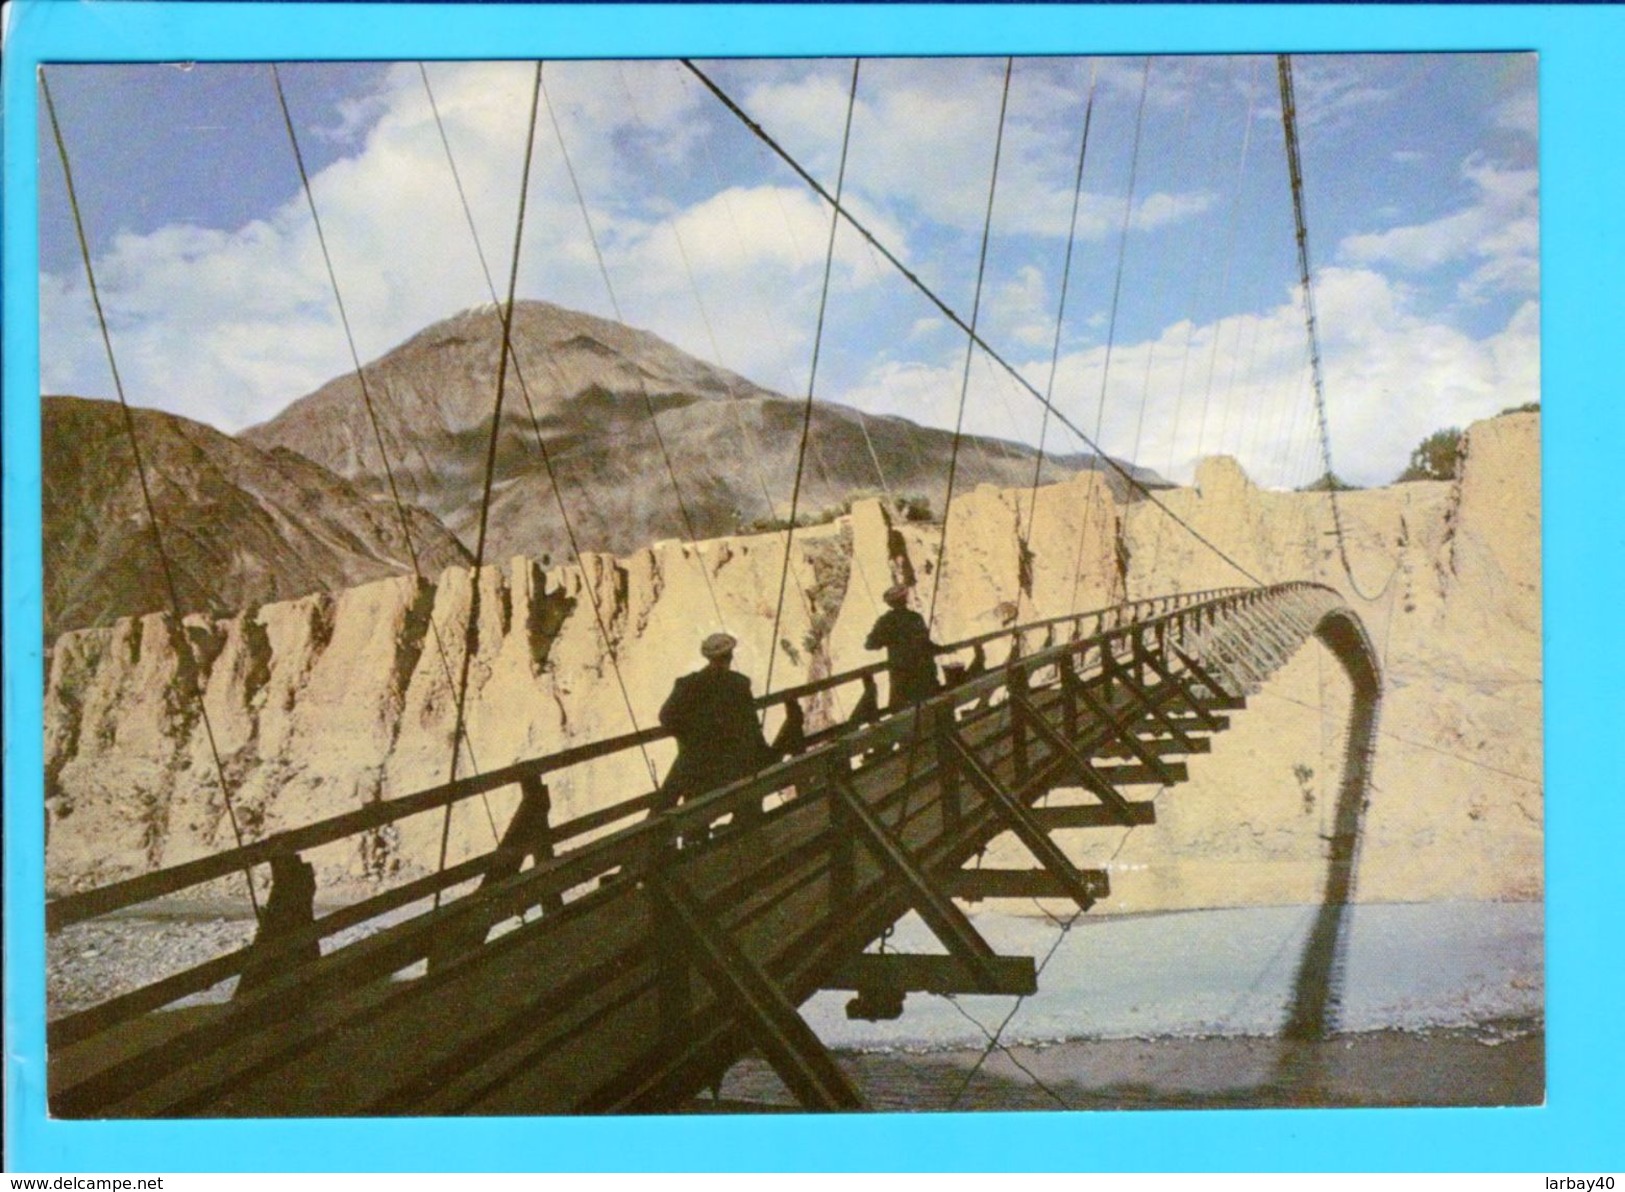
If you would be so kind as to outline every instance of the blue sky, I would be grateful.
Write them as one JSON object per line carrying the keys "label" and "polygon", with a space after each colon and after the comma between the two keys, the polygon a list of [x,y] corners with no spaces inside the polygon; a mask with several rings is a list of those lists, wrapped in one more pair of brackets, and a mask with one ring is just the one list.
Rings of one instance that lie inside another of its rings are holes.
{"label": "blue sky", "polygon": [[[1047,390],[1084,103],[1095,96],[1053,400],[1110,451],[1185,480],[1198,454],[1233,453],[1262,484],[1301,485],[1318,472],[1274,57],[1017,59],[1012,74],[978,328],[1036,387]],[[1389,481],[1425,434],[1539,398],[1536,63],[1531,55],[1298,56],[1293,62],[1334,463],[1360,484]],[[266,418],[350,364],[266,66],[202,64],[49,67],[129,399],[236,430]],[[829,225],[825,208],[677,63],[549,63],[518,292],[624,320],[787,394],[806,394]],[[416,64],[300,63],[281,70],[360,351],[370,360],[432,322],[489,298]],[[1003,59],[864,60],[861,65],[845,187],[852,208],[957,311],[970,317],[999,116]],[[951,428],[958,414],[965,339],[851,233],[838,238],[817,381],[817,396]],[[429,63],[427,70],[492,271],[503,284],[511,251],[532,67],[526,64]],[[833,191],[852,62],[834,59],[702,63],[702,67]],[[42,389],[112,396],[47,128],[41,127]],[[979,357],[971,366],[966,429],[1037,441],[1041,410]],[[566,149],[593,225],[591,240],[564,161]],[[1081,448],[1051,428],[1050,450]]]}

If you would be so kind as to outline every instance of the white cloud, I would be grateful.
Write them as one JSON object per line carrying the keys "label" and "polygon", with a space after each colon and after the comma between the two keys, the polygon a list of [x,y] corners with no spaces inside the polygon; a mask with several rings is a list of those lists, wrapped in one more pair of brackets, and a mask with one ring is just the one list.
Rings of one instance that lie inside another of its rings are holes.
{"label": "white cloud", "polygon": [[[610,315],[617,305],[629,323],[656,331],[692,353],[775,383],[805,384],[805,359],[830,226],[827,208],[802,188],[732,184],[709,172],[696,94],[673,63],[564,63],[546,67],[547,91],[615,293],[611,302],[551,120],[539,116],[518,293]],[[95,263],[129,399],[240,430],[352,366],[308,206],[290,169],[288,197],[266,218],[229,231],[178,225],[120,238]],[[361,359],[373,359],[430,323],[490,297],[416,65],[386,71],[375,93],[356,100],[351,109],[381,112],[351,154],[313,176],[312,190]],[[504,291],[512,249],[533,66],[516,64],[438,64],[429,69],[435,97],[495,286]],[[41,278],[43,389],[109,396],[112,389],[84,282],[76,273]],[[833,290],[846,296],[872,285],[880,274],[874,256],[848,231],[839,241]],[[864,217],[906,258],[908,241],[896,224],[859,202]],[[766,310],[784,312],[765,331]]]}
{"label": "white cloud", "polygon": [[1472,301],[1494,292],[1534,293],[1538,285],[1538,175],[1535,170],[1507,168],[1474,156],[1463,164],[1461,173],[1477,193],[1472,204],[1428,223],[1396,227],[1380,232],[1359,234],[1345,238],[1337,249],[1342,259],[1361,265],[1391,264],[1405,271],[1421,273],[1469,261],[1479,261],[1474,273],[1457,289],[1460,297]]}
{"label": "white cloud", "polygon": [[[829,227],[828,209],[716,109],[712,99],[673,63],[561,63],[546,67],[547,89],[624,319],[787,394],[805,392]],[[1337,468],[1356,482],[1389,480],[1427,432],[1538,398],[1538,308],[1530,301],[1500,331],[1476,338],[1415,311],[1406,278],[1452,265],[1459,298],[1533,294],[1538,280],[1536,175],[1473,157],[1462,167],[1473,201],[1436,221],[1351,236],[1317,283]],[[351,367],[309,212],[291,177],[285,200],[259,220],[232,230],[179,225],[117,240],[96,265],[130,399],[240,429]],[[1088,314],[1077,275],[1071,334],[1093,327],[1098,343],[1066,353],[1057,369],[1056,404],[1091,433],[1100,409],[1103,446],[1180,478],[1198,452],[1233,451],[1265,483],[1303,483],[1314,464],[1301,315],[1293,302],[1200,325],[1176,322],[1151,341],[1115,343],[1107,376],[1101,310]],[[362,359],[371,359],[435,320],[489,298],[415,64],[391,69],[356,107],[381,111],[353,151],[312,180]],[[847,200],[903,259],[960,287],[947,298],[968,314],[1003,63],[864,63]],[[1017,64],[996,218],[1003,259],[989,274],[982,314],[985,333],[1041,391],[1047,383],[1056,296],[1075,160],[1075,116],[1087,75],[1081,64]],[[951,428],[957,415],[964,361],[962,336],[843,228],[832,274],[819,396]],[[429,73],[493,276],[505,286],[533,68],[519,64],[435,64]],[[544,111],[536,142],[519,293],[611,316],[614,312],[551,121]],[[844,64],[733,65],[774,133],[832,183],[846,98]],[[84,282],[70,274],[41,278],[43,387],[49,392],[112,393]],[[972,368],[966,429],[1004,437],[1036,437],[1041,408],[981,360]],[[1210,192],[1161,183],[1135,204],[1130,227],[1146,233],[1223,208]],[[1233,62],[1152,70],[1153,104],[1235,84]],[[1088,194],[1079,210],[1081,239],[1116,238],[1124,197]],[[1376,100],[1347,79],[1326,86],[1347,110]],[[1139,62],[1111,63],[1112,87],[1139,86]],[[1051,237],[1031,255],[1012,235]],[[1080,449],[1071,435],[1051,436],[1053,450]]]}
{"label": "white cloud", "polygon": [[[865,61],[854,109],[846,186],[879,207],[979,235],[985,218],[1002,88],[1003,60]],[[995,205],[995,233],[1066,237],[1072,208],[1077,141],[1087,84],[1086,63],[1021,60],[1014,65]],[[795,77],[759,82],[745,95],[744,106],[828,188],[833,189],[851,79],[844,63],[828,63]],[[1147,231],[1202,213],[1213,201],[1205,192],[1155,194],[1137,204],[1131,227]],[[1087,192],[1078,206],[1077,237],[1086,242],[1116,234],[1122,222],[1122,195]],[[1098,90],[1121,90],[1130,83],[1137,103],[1142,65],[1103,60]],[[1171,85],[1153,87],[1150,102],[1170,103],[1184,96],[1167,69],[1152,73]]]}
{"label": "white cloud", "polygon": [[1496,113],[1496,123],[1498,127],[1521,133],[1533,138],[1538,135],[1538,93],[1532,88],[1520,92],[1504,102]]}
{"label": "white cloud", "polygon": [[[1313,412],[1301,307],[1295,298],[1271,309],[1196,327],[1186,321],[1169,326],[1154,340],[1113,347],[1108,375],[1103,346],[1062,356],[1054,392],[1055,406],[1091,438],[1099,418],[1099,443],[1110,453],[1187,481],[1199,455],[1232,454],[1263,485],[1298,486],[1320,474],[1318,428]],[[1402,469],[1412,448],[1435,429],[1469,422],[1539,398],[1538,304],[1528,301],[1500,330],[1480,340],[1411,312],[1404,288],[1369,270],[1324,269],[1315,280],[1333,460],[1340,475],[1358,484],[1386,484]],[[962,360],[949,356],[932,364],[885,362],[840,399],[873,412],[896,413],[951,429],[957,413]],[[980,368],[973,370],[965,430],[1035,442],[1042,408],[1032,395]],[[1049,370],[1046,352],[1017,363],[1027,381],[1042,393]],[[1057,452],[1085,450],[1077,436],[1052,424],[1047,446]]]}
{"label": "white cloud", "polygon": [[[1350,127],[1369,108],[1387,104],[1397,94],[1393,88],[1372,82],[1381,74],[1374,63],[1359,56],[1324,55],[1293,55],[1291,59],[1295,107],[1299,128],[1327,130]],[[1274,80],[1265,77],[1266,94],[1272,93]],[[1279,109],[1273,113],[1273,119],[1279,121]]]}

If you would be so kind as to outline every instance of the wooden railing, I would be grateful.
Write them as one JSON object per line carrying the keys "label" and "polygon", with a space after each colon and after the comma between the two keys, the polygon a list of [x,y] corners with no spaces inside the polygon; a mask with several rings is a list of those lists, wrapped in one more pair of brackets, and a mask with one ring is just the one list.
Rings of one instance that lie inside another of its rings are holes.
{"label": "wooden railing", "polygon": [[[649,728],[505,766],[408,795],[367,805],[333,817],[267,836],[259,841],[47,902],[46,929],[53,932],[76,923],[161,898],[268,863],[275,854],[301,852],[510,786],[539,782],[545,776],[671,738],[664,728]],[[1070,643],[1234,595],[1249,589],[1231,588],[1151,598],[1098,610],[1076,613],[998,630],[937,647],[938,658],[970,653],[969,675],[975,676],[985,665],[986,647],[995,642],[1009,642],[1011,655],[1021,655],[1027,642],[1041,633],[1049,646],[1059,637]],[[759,710],[796,705],[810,697],[838,687],[861,684],[870,695],[869,706],[878,709],[876,680],[886,672],[884,661],[757,697],[755,704]],[[653,791],[556,827],[555,840],[569,839],[648,810],[654,799]],[[802,744],[812,746],[848,730],[844,723],[807,736]],[[429,893],[457,884],[426,879]]]}
{"label": "wooden railing", "polygon": [[[940,653],[981,652],[999,639],[1011,642],[1004,661],[903,712],[809,740],[804,751],[751,777],[652,815],[654,792],[546,828],[539,838],[514,843],[332,912],[299,931],[234,951],[50,1024],[50,1044],[61,1049],[241,973],[251,955],[257,964],[307,955],[310,945],[477,879],[499,877],[429,913],[395,924],[311,963],[288,964],[234,1007],[230,1017],[76,1085],[61,1109],[94,1113],[129,1082],[153,1079],[285,1015],[293,1003],[352,988],[459,947],[478,946],[494,929],[531,911],[619,897],[688,843],[759,821],[769,805],[829,819],[850,776],[905,746],[912,751],[927,743],[927,762],[880,804],[906,807],[916,786],[953,771],[973,781],[978,762],[939,757],[942,741],[983,740],[1023,799],[1072,771],[1076,756],[1057,740],[1108,743],[1114,697],[1166,724],[1176,742],[1190,744],[1162,710],[1163,699],[1190,700],[1191,683],[1216,695],[1223,689],[1186,652],[1220,621],[1233,624],[1290,592],[1336,595],[1318,585],[1297,584],[1162,598],[1014,627],[943,647]],[[168,894],[288,852],[296,852],[509,784],[518,784],[526,799],[545,798],[543,776],[661,738],[652,731],[583,746],[294,829],[247,847],[58,901],[57,926]],[[933,846],[948,863],[984,842],[1001,821],[984,794],[975,816]],[[853,923],[841,931],[861,945],[896,912],[896,892],[872,906],[853,906]],[[763,697],[758,706],[804,698],[841,682],[871,682],[882,666],[871,666]],[[1133,808],[1100,790],[1100,818],[1131,816]],[[1127,757],[1148,775],[1168,772],[1154,753]],[[1042,701],[1062,723],[1040,726],[1032,717]],[[646,818],[594,839],[585,838],[642,814]],[[535,857],[532,868],[520,871],[516,848]],[[1311,629],[1299,624],[1289,635],[1300,642]],[[819,837],[818,848],[838,849],[839,841]],[[1148,698],[1142,682],[1162,693]],[[1208,714],[1189,704],[1198,722]],[[944,787],[938,799],[956,802]]]}

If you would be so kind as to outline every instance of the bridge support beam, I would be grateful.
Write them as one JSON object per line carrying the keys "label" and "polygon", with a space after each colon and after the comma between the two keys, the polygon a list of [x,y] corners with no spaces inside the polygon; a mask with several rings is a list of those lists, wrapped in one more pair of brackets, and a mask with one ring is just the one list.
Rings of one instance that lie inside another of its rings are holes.
{"label": "bridge support beam", "polygon": [[[1028,870],[982,868],[959,870],[947,876],[945,884],[953,896],[976,902],[984,898],[1069,898],[1073,896],[1070,886],[1056,874],[1044,869]],[[1105,870],[1079,870],[1082,881],[1096,899],[1108,896],[1110,892],[1109,878]]]}
{"label": "bridge support beam", "polygon": [[1084,804],[1029,808],[1029,814],[1038,825],[1045,830],[1147,825],[1156,823],[1155,804],[1144,800],[1123,803],[1124,816],[1102,804]]}
{"label": "bridge support beam", "polygon": [[989,987],[996,987],[1000,981],[994,963],[996,953],[964,914],[907,854],[902,845],[879,821],[869,807],[844,780],[834,786],[832,796],[844,803],[852,823],[879,858],[909,889],[912,904],[933,932],[955,957],[962,961]]}
{"label": "bridge support beam", "polygon": [[1204,706],[1211,709],[1239,711],[1245,709],[1245,699],[1231,691],[1223,685],[1201,664],[1180,648],[1174,647],[1174,653],[1186,667],[1210,692],[1210,698],[1204,701]]}
{"label": "bridge support beam", "polygon": [[1140,761],[1143,766],[1157,777],[1163,784],[1171,784],[1176,781],[1172,767],[1162,761],[1155,753],[1148,749],[1135,733],[1099,699],[1093,695],[1085,684],[1079,683],[1075,689],[1078,697],[1097,718],[1101,726],[1105,728]]}
{"label": "bridge support beam", "polygon": [[1006,790],[984,767],[961,737],[956,734],[951,739],[961,766],[971,781],[992,803],[1009,827],[1060,886],[1064,896],[1072,899],[1081,911],[1086,911],[1096,902],[1096,894],[1090,884],[1031,815],[1030,810]]}
{"label": "bridge support beam", "polygon": [[1076,751],[1062,736],[1032,705],[1026,695],[1012,691],[1010,697],[1013,711],[1035,730],[1039,736],[1054,752],[1068,761],[1085,788],[1098,798],[1105,807],[1124,825],[1136,823],[1128,804],[1109,783],[1099,776],[1091,762]]}
{"label": "bridge support beam", "polygon": [[777,985],[708,916],[676,878],[667,874],[650,877],[646,889],[665,913],[661,916],[679,932],[701,972],[721,997],[731,1004],[762,1054],[805,1108],[819,1110],[859,1110],[867,1108],[865,1101]]}
{"label": "bridge support beam", "polygon": [[1034,958],[1026,956],[997,956],[989,963],[999,978],[992,986],[969,971],[959,958],[952,956],[865,952],[852,958],[823,985],[827,989],[856,991],[862,993],[878,989],[892,990],[897,993],[924,992],[943,994],[982,994],[1026,996],[1037,992],[1036,968]]}

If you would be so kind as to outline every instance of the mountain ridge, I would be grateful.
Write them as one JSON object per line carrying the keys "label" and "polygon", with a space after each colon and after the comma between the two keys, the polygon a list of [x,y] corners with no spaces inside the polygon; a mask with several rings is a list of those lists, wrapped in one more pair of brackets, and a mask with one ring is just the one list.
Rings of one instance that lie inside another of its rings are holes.
{"label": "mountain ridge", "polygon": [[[183,613],[225,613],[318,591],[331,591],[414,570],[398,512],[289,448],[260,449],[191,419],[150,409],[131,409],[152,497]],[[121,409],[114,401],[53,394],[42,398],[42,512],[45,633],[48,641],[69,631],[169,608],[169,599]],[[469,555],[444,526],[422,509],[408,508],[407,517],[420,565],[427,574],[469,560]]]}
{"label": "mountain ridge", "polygon": [[[570,557],[576,549],[623,554],[662,539],[703,539],[788,520],[805,404],[689,356],[655,334],[539,300],[517,302],[511,337],[518,366],[510,372],[498,442],[488,556]],[[487,304],[427,327],[363,368],[364,385],[353,373],[333,380],[242,435],[249,443],[288,446],[372,493],[388,487],[377,443],[382,439],[401,496],[434,512],[468,546],[479,515],[501,336],[500,310]],[[897,417],[869,416],[835,403],[814,401],[797,520],[840,505],[858,491],[914,497],[941,511],[954,435]],[[1032,481],[1038,453],[1022,445],[976,436],[963,436],[957,484],[1012,486]],[[1061,481],[1089,466],[1071,456],[1044,460],[1042,482]],[[374,431],[364,395],[378,420]]]}

